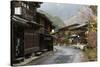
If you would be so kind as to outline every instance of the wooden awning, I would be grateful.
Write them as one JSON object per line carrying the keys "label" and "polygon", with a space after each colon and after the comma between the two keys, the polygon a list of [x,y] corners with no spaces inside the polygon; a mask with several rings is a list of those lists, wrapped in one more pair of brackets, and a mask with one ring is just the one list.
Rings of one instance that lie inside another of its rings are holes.
{"label": "wooden awning", "polygon": [[28,28],[39,29],[41,26],[42,28],[42,25],[38,23],[37,23],[34,21],[29,21],[18,16],[14,16],[16,15],[12,16],[11,20],[12,19],[13,22],[14,20],[15,24],[16,25],[23,26],[27,28],[28,26]]}
{"label": "wooden awning", "polygon": [[33,21],[30,21],[26,23],[30,25],[28,26],[34,29],[40,29],[38,28],[42,27],[42,25]]}

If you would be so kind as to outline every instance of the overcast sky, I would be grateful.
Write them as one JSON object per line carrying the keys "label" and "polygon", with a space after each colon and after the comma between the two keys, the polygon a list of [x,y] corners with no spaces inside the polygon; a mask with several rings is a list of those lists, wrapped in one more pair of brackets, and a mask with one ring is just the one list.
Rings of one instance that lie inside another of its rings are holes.
{"label": "overcast sky", "polygon": [[[68,4],[66,3],[66,4],[65,3],[43,3],[43,4],[41,4],[41,8],[38,8],[47,12],[47,13],[49,13],[50,15],[52,15],[52,16],[59,16],[66,24],[69,24],[70,22],[67,23],[67,21],[70,21],[69,19],[71,19],[71,21],[73,20],[70,18],[78,16],[78,18],[74,18],[74,21],[75,19],[79,19],[79,15],[80,13],[79,12],[86,12],[83,14],[90,13],[88,12],[88,9],[87,9],[88,6],[85,5],[78,5],[78,4]],[[82,17],[81,20],[82,20]],[[85,8],[87,8],[85,9]],[[83,8],[84,8],[84,9]],[[87,10],[86,9],[87,9]]]}

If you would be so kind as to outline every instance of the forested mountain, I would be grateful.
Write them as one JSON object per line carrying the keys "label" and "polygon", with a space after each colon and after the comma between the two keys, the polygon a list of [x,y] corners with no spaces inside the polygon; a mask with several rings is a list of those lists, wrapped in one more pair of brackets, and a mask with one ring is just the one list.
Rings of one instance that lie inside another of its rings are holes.
{"label": "forested mountain", "polygon": [[39,9],[38,12],[44,14],[48,19],[49,17],[49,20],[53,22],[53,24],[56,28],[55,27],[56,32],[59,28],[61,28],[65,26],[64,22],[61,20],[62,19],[57,16],[53,16],[48,13],[44,11]]}

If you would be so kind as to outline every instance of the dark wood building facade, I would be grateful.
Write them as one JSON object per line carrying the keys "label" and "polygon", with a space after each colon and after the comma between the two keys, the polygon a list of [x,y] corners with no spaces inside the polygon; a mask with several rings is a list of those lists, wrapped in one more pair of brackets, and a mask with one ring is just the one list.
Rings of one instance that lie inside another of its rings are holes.
{"label": "dark wood building facade", "polygon": [[37,8],[39,8],[41,3],[42,2],[36,2],[20,1],[11,1],[11,65],[18,60],[23,60],[24,62],[24,58],[28,56],[31,56],[33,52],[34,53],[41,51],[41,52],[45,50],[48,51],[53,50],[53,38],[50,34],[51,31],[53,26],[52,27],[52,22],[44,15],[40,13],[37,12]]}
{"label": "dark wood building facade", "polygon": [[[51,30],[55,27],[51,24],[53,23],[44,15],[46,14],[42,14],[38,12],[37,13],[37,23],[41,24],[42,26],[39,30],[38,32],[40,36],[40,43],[39,41],[40,45],[40,49],[42,50],[43,49],[47,49],[50,50],[48,51],[53,50],[53,37],[49,34],[53,31]],[[43,45],[44,45],[44,46],[43,47]]]}

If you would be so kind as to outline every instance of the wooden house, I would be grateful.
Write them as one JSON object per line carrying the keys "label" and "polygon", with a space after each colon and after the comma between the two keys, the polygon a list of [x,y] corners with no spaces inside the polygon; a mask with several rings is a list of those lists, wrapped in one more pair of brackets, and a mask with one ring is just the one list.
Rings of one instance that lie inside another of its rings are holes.
{"label": "wooden house", "polygon": [[79,38],[78,42],[83,43],[87,43],[86,40],[85,32],[87,31],[87,24],[74,24],[72,25],[66,26],[60,29],[59,30],[55,35],[56,35],[58,44],[63,44],[61,45],[65,44],[68,45],[66,44],[70,45],[68,44],[73,44],[77,43],[77,40],[75,36],[74,38],[74,35],[79,36],[81,37]]}
{"label": "wooden house", "polygon": [[36,23],[35,18],[36,20],[36,9],[39,8],[41,3],[39,2],[35,2],[19,1],[11,1],[11,63],[13,63],[18,60],[24,59],[24,57],[26,57],[30,55],[34,52],[39,50],[39,49],[38,45],[40,44],[34,44],[34,37],[35,39],[34,35],[35,36],[34,32],[40,28],[41,26],[40,24]]}
{"label": "wooden house", "polygon": [[16,62],[20,60],[24,61],[24,58],[26,58],[32,55],[33,53],[36,54],[39,52],[52,51],[53,49],[53,38],[50,33],[51,33],[51,32],[54,27],[52,24],[53,23],[49,20],[50,19],[46,17],[45,14],[44,14],[37,12],[37,8],[39,8],[41,3],[42,2],[38,2],[24,1],[11,1],[11,64],[12,62],[11,66],[14,62]]}
{"label": "wooden house", "polygon": [[39,41],[40,45],[40,50],[46,49],[50,51],[51,50],[53,50],[53,37],[49,34],[53,31],[51,30],[55,27],[52,25],[52,23],[46,15],[41,13],[37,12],[37,23],[41,24],[42,26],[38,31],[38,32],[40,36],[40,43]]}

